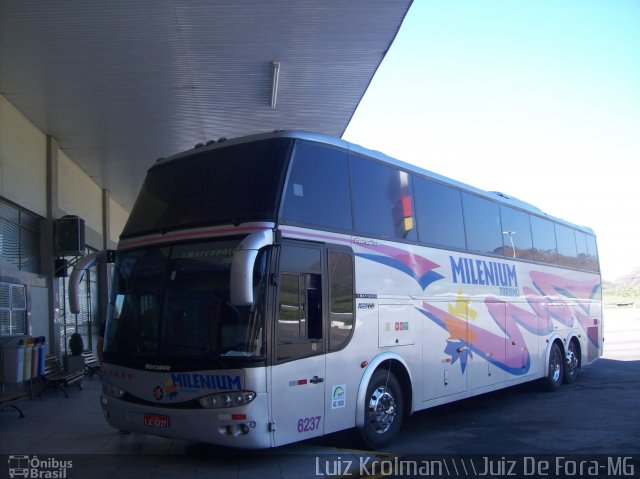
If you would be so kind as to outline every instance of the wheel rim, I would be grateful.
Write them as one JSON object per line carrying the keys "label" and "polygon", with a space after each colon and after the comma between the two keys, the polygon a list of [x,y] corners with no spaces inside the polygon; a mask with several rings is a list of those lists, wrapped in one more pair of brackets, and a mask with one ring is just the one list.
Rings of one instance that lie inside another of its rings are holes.
{"label": "wheel rim", "polygon": [[374,431],[381,434],[387,432],[391,427],[397,414],[395,400],[390,390],[380,385],[373,393],[370,399],[369,406],[369,419]]}
{"label": "wheel rim", "polygon": [[555,348],[551,357],[549,366],[551,374],[552,379],[555,383],[560,380],[561,372],[561,356],[560,352]]}
{"label": "wheel rim", "polygon": [[573,340],[569,345],[567,353],[567,375],[574,375],[578,368],[578,359],[574,343],[573,344]]}

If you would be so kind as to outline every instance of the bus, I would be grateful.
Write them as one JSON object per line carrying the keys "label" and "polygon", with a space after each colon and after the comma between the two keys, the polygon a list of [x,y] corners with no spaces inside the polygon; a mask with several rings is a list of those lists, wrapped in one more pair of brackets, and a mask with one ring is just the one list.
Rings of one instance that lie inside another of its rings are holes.
{"label": "bus", "polygon": [[385,446],[397,435],[405,418],[418,411],[537,379],[551,391],[576,380],[579,370],[602,355],[601,283],[594,231],[548,215],[535,207],[503,193],[483,191],[336,138],[308,132],[280,131],[234,139],[219,139],[157,162],[149,169],[114,254],[99,252],[80,260],[71,276],[71,308],[77,308],[77,283],[86,269],[115,255],[112,290],[103,349],[101,404],[108,424],[121,430],[242,448],[268,448],[348,429],[357,430],[364,444],[373,449]]}

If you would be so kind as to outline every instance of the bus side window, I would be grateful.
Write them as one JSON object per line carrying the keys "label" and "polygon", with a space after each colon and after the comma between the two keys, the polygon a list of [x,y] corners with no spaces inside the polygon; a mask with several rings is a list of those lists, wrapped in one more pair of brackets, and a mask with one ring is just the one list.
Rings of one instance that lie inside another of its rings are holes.
{"label": "bus side window", "polygon": [[578,259],[576,241],[576,236],[573,229],[559,224],[555,224],[555,229],[558,253],[558,261],[559,265],[577,268],[578,266]]}
{"label": "bus side window", "polygon": [[282,215],[283,221],[292,224],[309,225],[338,230],[352,231],[352,221],[347,156],[345,152],[323,146],[298,142],[291,172],[286,191]]}
{"label": "bus side window", "polygon": [[353,328],[354,304],[354,285],[353,260],[352,255],[340,252],[329,251],[329,270],[330,320],[329,351],[335,351],[344,347],[350,339]]}
{"label": "bus side window", "polygon": [[531,215],[531,223],[533,239],[534,254],[534,258],[536,261],[554,264],[558,264],[558,256],[554,225],[551,221]]}
{"label": "bus side window", "polygon": [[479,253],[497,254],[501,254],[504,248],[503,237],[499,208],[497,204],[475,195],[464,193],[462,195],[463,214],[466,238],[466,245],[468,250]]}
{"label": "bus side window", "polygon": [[417,235],[415,226],[412,176],[405,172],[358,156],[350,156],[351,187],[354,221],[354,230],[359,233],[367,233],[378,236],[397,239],[410,240],[417,240]]}

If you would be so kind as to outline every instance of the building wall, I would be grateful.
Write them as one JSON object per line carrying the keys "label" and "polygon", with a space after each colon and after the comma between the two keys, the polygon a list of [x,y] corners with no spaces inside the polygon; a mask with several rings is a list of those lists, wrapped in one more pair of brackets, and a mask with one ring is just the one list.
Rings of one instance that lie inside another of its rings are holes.
{"label": "building wall", "polygon": [[[69,214],[77,215],[85,220],[85,226],[101,236],[102,232],[102,189],[95,183],[63,152],[58,152],[58,209]],[[102,245],[90,245],[99,249]]]}
{"label": "building wall", "polygon": [[[49,352],[60,352],[55,346],[60,329],[60,318],[56,316],[60,302],[59,291],[60,279],[54,277],[52,267],[46,268],[46,261],[53,263],[53,249],[50,231],[51,222],[47,221],[47,148],[48,142],[47,133],[40,130],[0,94],[0,200],[41,217],[41,254],[45,264],[40,274],[21,271],[0,256],[0,281],[25,285],[27,296],[27,312],[28,334],[47,337]],[[111,248],[115,247],[129,213],[98,185],[65,153],[55,146],[54,151],[57,160],[52,162],[55,173],[51,175],[54,181],[52,199],[53,220],[65,215],[77,215],[85,220],[85,239],[88,246],[101,250],[106,245]],[[108,234],[107,242],[103,240],[104,228],[103,198],[107,199],[106,215]],[[0,336],[0,345],[11,337]],[[94,318],[95,324],[99,324],[100,318]]]}
{"label": "building wall", "polygon": [[110,227],[109,225],[111,247],[115,247],[115,246],[119,240],[119,236],[123,230],[129,215],[129,212],[122,207],[119,203],[110,198]]}
{"label": "building wall", "polygon": [[[41,216],[46,218],[46,184],[47,178],[46,135],[34,125],[0,94],[0,196]],[[102,189],[67,155],[58,149],[58,203],[54,208],[57,217],[67,214],[77,215],[84,219],[86,227],[92,230],[92,234],[87,234],[87,238],[101,238],[103,233],[102,220]],[[109,220],[110,242],[116,243],[130,213],[110,197],[109,202],[110,216]],[[89,244],[99,249],[102,244]]]}
{"label": "building wall", "polygon": [[46,136],[27,119],[0,94],[0,196],[5,198],[41,216],[46,216]]}

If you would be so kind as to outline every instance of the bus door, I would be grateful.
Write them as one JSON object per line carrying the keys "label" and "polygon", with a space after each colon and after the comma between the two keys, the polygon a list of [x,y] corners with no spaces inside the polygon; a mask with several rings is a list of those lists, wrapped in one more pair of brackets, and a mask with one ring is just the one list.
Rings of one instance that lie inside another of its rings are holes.
{"label": "bus door", "polygon": [[325,370],[325,351],[323,299],[323,246],[301,242],[283,241],[280,251],[280,260],[277,284],[274,337],[274,358],[271,377],[271,428],[276,446],[323,434],[324,426]]}

